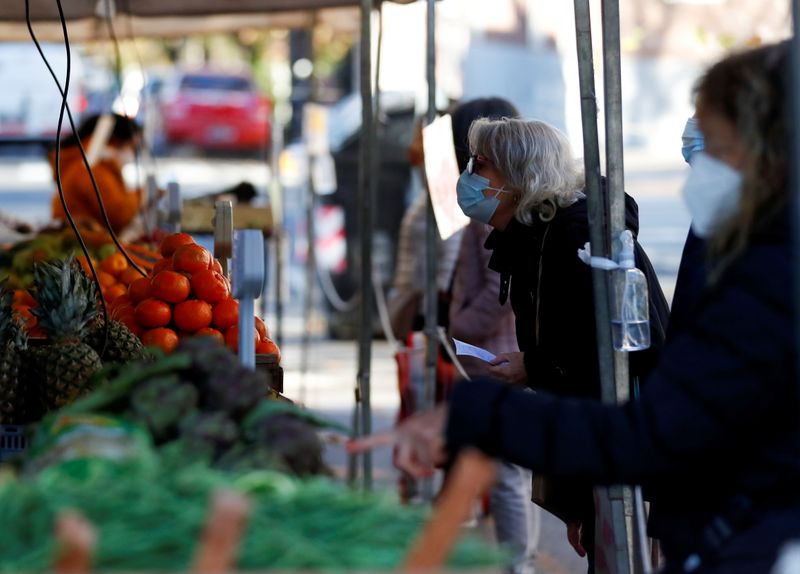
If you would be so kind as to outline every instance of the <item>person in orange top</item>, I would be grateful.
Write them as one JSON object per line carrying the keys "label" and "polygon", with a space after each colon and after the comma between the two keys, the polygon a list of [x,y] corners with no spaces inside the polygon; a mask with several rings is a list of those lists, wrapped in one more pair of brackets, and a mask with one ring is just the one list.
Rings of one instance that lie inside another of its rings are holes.
{"label": "person in orange top", "polygon": [[[127,227],[139,212],[142,198],[142,189],[128,190],[122,175],[122,166],[134,159],[134,153],[140,137],[140,128],[130,117],[113,114],[114,124],[107,142],[91,167],[110,222],[115,232],[120,232]],[[90,176],[78,148],[78,140],[73,136],[62,141],[61,160],[61,180],[65,201],[75,221],[91,220],[105,226],[104,220]],[[90,143],[100,116],[88,117],[79,127],[77,135],[86,150],[90,149]],[[54,219],[66,221],[66,216],[57,192],[52,201],[52,214]],[[55,150],[50,153],[51,166],[55,180]]]}

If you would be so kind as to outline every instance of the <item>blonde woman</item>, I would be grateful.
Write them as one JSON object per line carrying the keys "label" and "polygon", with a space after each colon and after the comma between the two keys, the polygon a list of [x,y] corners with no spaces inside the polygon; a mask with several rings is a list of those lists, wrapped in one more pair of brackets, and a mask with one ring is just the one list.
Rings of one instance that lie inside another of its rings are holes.
{"label": "blonde woman", "polygon": [[[591,269],[578,259],[577,252],[589,239],[588,215],[581,170],[573,157],[566,136],[543,121],[504,118],[499,120],[480,119],[472,124],[469,134],[471,159],[458,184],[459,203],[466,215],[495,227],[485,246],[493,251],[488,267],[500,273],[500,304],[509,297],[515,315],[518,352],[500,353],[488,374],[494,378],[565,396],[600,399],[600,390]],[[589,572],[593,572],[594,508],[591,486],[570,480],[536,480],[534,494],[538,502],[566,522],[569,542],[581,556],[589,554]],[[653,348],[633,355],[632,374],[643,379],[656,363],[668,307],[646,256],[639,246],[637,261],[650,278],[653,310]],[[627,198],[626,226],[636,235],[639,227],[636,202]]]}

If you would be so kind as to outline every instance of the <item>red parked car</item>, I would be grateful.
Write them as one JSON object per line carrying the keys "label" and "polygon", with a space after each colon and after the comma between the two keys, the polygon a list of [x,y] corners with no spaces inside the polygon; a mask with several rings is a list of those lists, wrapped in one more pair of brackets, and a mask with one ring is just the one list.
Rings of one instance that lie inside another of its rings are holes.
{"label": "red parked car", "polygon": [[248,75],[203,70],[181,73],[171,80],[167,81],[162,93],[161,113],[163,134],[167,145],[186,144],[209,150],[258,150],[267,148],[271,140],[270,103],[256,88]]}

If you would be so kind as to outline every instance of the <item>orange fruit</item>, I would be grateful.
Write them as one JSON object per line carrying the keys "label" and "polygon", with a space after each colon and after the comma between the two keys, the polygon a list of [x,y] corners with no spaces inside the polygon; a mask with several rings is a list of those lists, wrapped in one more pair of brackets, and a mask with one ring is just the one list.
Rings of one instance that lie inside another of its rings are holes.
{"label": "orange fruit", "polygon": [[129,305],[133,306],[132,302],[130,298],[127,293],[127,288],[125,293],[115,298],[111,306],[112,308],[116,308],[125,305]]}
{"label": "orange fruit", "polygon": [[177,248],[172,257],[173,270],[186,272],[191,274],[208,269],[212,259],[210,252],[201,246],[194,244],[189,245],[183,245]]}
{"label": "orange fruit", "polygon": [[101,288],[106,288],[116,284],[117,283],[116,278],[112,275],[106,272],[102,271],[97,271],[98,279],[100,283]]}
{"label": "orange fruit", "polygon": [[172,258],[165,258],[157,260],[155,263],[152,270],[151,275],[154,275],[164,270],[173,270],[172,262]]}
{"label": "orange fruit", "polygon": [[122,253],[118,252],[115,252],[103,259],[100,264],[100,269],[105,272],[116,277],[120,275],[123,271],[129,267],[128,262]]}
{"label": "orange fruit", "polygon": [[161,271],[153,277],[150,283],[150,296],[158,298],[171,303],[178,303],[187,299],[190,293],[190,281],[182,274],[172,271]]}
{"label": "orange fruit", "polygon": [[161,255],[166,258],[172,256],[179,246],[192,244],[196,243],[189,234],[183,233],[176,233],[167,236],[162,241],[159,248]]}
{"label": "orange fruit", "polygon": [[213,309],[213,325],[218,329],[224,331],[238,323],[238,311],[239,303],[234,299],[227,299],[216,304]]}
{"label": "orange fruit", "polygon": [[175,325],[180,329],[192,333],[198,330],[210,326],[212,321],[212,306],[207,302],[193,299],[181,302],[175,306],[173,316]]}
{"label": "orange fruit", "polygon": [[[238,352],[239,346],[239,330],[238,325],[234,325],[226,330],[224,336],[226,345],[235,352]],[[253,344],[257,345],[259,338],[258,332],[255,328],[253,331]]]}
{"label": "orange fruit", "polygon": [[270,338],[269,331],[265,323],[260,317],[256,316],[255,319],[255,326],[258,332],[261,340]]}
{"label": "orange fruit", "polygon": [[141,336],[142,343],[146,346],[151,347],[159,347],[166,353],[171,353],[177,347],[179,340],[178,335],[172,329],[166,328],[155,328],[144,332]]}
{"label": "orange fruit", "polygon": [[13,296],[13,302],[34,307],[38,306],[38,303],[28,290],[15,290]]}
{"label": "orange fruit", "polygon": [[191,278],[191,285],[192,291],[197,298],[212,304],[228,299],[230,295],[230,291],[225,279],[220,273],[212,270],[203,270],[193,274]]}
{"label": "orange fruit", "polygon": [[209,267],[210,270],[215,271],[218,273],[223,274],[223,269],[221,264],[219,260],[215,259],[212,258],[212,261]]}
{"label": "orange fruit", "polygon": [[124,314],[113,318],[123,324],[133,333],[137,336],[141,338],[143,332],[143,328],[136,321],[133,312],[129,314]]}
{"label": "orange fruit", "polygon": [[157,299],[150,298],[138,303],[135,309],[135,318],[138,323],[144,327],[150,328],[161,327],[168,325],[172,317],[172,310],[168,304]]}
{"label": "orange fruit", "polygon": [[126,296],[127,289],[122,283],[117,283],[105,289],[104,296],[107,303],[112,303],[118,298],[122,296]]}
{"label": "orange fruit", "polygon": [[[89,263],[85,255],[80,255],[74,258],[80,265],[84,272],[89,276],[91,276],[91,269]],[[94,260],[91,260],[92,265],[96,265],[95,264]]]}
{"label": "orange fruit", "polygon": [[220,343],[218,344],[225,345],[224,335],[218,330],[210,327],[205,327],[198,330],[194,333],[194,336],[201,336],[212,337]]}
{"label": "orange fruit", "polygon": [[130,303],[126,303],[117,305],[115,300],[115,304],[113,304],[109,310],[109,316],[114,320],[121,321],[122,318],[129,318],[135,321],[135,306]]}
{"label": "orange fruit", "polygon": [[272,354],[277,355],[277,362],[280,363],[281,357],[281,353],[279,347],[270,338],[264,338],[258,342],[256,348],[256,354]]}
{"label": "orange fruit", "polygon": [[138,279],[144,277],[136,269],[132,267],[128,267],[117,277],[118,281],[126,286],[131,284],[134,281]]}
{"label": "orange fruit", "polygon": [[150,297],[151,281],[149,278],[141,277],[129,285],[128,292],[129,297],[133,303],[138,303]]}
{"label": "orange fruit", "polygon": [[13,303],[11,307],[13,312],[23,324],[26,330],[30,330],[38,324],[38,320],[30,311],[31,307],[23,304]]}

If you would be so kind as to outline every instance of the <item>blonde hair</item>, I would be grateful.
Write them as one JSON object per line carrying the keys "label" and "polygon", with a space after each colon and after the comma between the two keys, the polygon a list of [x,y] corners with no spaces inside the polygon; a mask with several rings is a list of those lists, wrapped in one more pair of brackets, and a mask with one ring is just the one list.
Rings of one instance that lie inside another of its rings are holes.
{"label": "blonde hair", "polygon": [[542,221],[549,221],[554,217],[558,207],[569,206],[582,196],[581,190],[584,184],[583,172],[574,158],[567,137],[561,132],[543,121],[506,118],[495,120],[483,118],[474,121],[470,128],[468,137],[471,154],[486,157],[504,177],[509,188],[520,191],[521,195],[515,217],[525,225],[532,225],[536,213]]}

